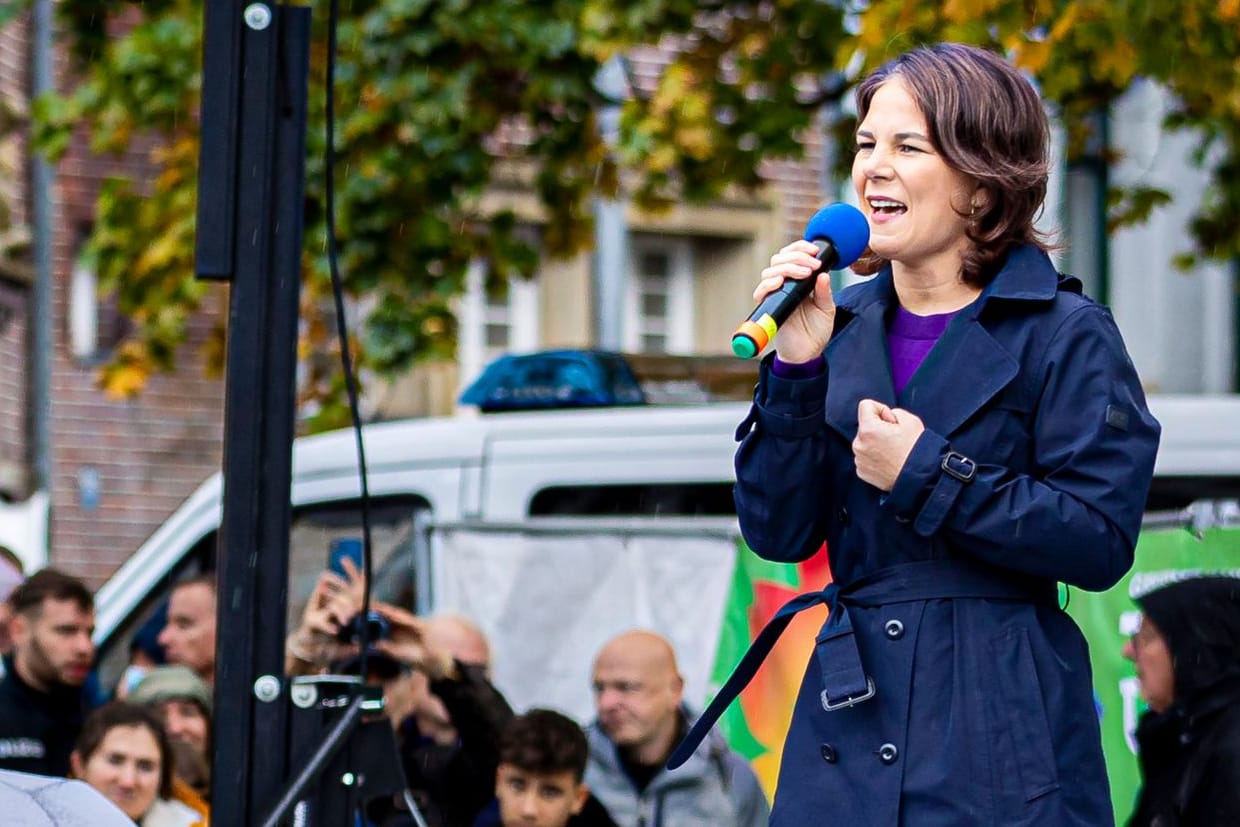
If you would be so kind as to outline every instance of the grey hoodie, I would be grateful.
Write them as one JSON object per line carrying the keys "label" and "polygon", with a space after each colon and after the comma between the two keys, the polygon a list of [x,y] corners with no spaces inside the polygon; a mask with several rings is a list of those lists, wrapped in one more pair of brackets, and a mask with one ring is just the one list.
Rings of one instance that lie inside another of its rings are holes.
{"label": "grey hoodie", "polygon": [[590,751],[585,780],[591,791],[603,804],[619,827],[766,827],[769,813],[768,803],[755,775],[746,761],[728,747],[717,730],[712,730],[685,764],[671,772],[661,769],[639,795],[621,765],[616,746],[594,722],[587,730]]}

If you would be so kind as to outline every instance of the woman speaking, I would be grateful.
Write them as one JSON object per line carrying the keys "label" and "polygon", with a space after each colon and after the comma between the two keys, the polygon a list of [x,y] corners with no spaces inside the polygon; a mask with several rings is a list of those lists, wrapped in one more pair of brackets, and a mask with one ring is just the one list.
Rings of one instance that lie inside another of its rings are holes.
{"label": "woman speaking", "polygon": [[1110,312],[1081,294],[1079,281],[1057,274],[1033,221],[1046,194],[1049,130],[1042,102],[1026,79],[1000,57],[974,47],[946,44],[910,50],[860,83],[853,183],[870,228],[869,249],[853,270],[878,275],[835,296],[809,242],[796,241],[774,254],[753,295],[760,299],[789,279],[815,278],[813,293],[777,331],[774,355],[764,360],[751,414],[738,432],[736,503],[744,538],[764,558],[795,563],[827,545],[835,583],[790,610],[821,601],[831,608],[804,677],[785,745],[771,824],[942,827],[1009,825],[1096,827],[1113,824],[1086,643],[1057,600],[1057,581],[1093,591],[1109,588],[1130,568],[1160,433]]}

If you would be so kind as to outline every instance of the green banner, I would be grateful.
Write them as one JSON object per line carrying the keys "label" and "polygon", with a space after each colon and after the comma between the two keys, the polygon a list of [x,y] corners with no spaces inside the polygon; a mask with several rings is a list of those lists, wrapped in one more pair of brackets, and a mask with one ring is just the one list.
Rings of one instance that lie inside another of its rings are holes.
{"label": "green banner", "polygon": [[1101,718],[1103,740],[1117,825],[1125,824],[1132,811],[1140,783],[1133,730],[1145,706],[1138,698],[1138,687],[1133,665],[1120,655],[1127,637],[1135,631],[1140,612],[1132,599],[1173,580],[1206,573],[1226,573],[1240,576],[1240,528],[1207,529],[1199,536],[1186,528],[1144,531],[1138,542],[1134,567],[1114,588],[1100,594],[1071,589],[1067,610],[1082,629],[1090,645],[1096,699]]}

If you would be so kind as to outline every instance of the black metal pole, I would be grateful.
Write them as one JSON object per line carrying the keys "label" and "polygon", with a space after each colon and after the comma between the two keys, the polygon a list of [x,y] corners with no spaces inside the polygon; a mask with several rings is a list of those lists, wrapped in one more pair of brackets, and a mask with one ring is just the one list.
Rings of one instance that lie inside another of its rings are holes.
{"label": "black metal pole", "polygon": [[[223,518],[219,535],[217,641],[212,795],[214,823],[241,827],[256,823],[276,800],[287,772],[287,706],[283,659],[286,612],[296,340],[301,271],[305,125],[310,21],[310,9],[226,1],[208,3],[204,45],[203,139],[229,140],[221,131],[232,113],[207,110],[214,102],[235,100],[235,159],[225,150],[203,148],[202,157],[216,160],[200,169],[200,178],[218,168],[234,171],[235,181],[200,185],[200,199],[217,198],[218,204],[199,202],[199,215],[215,223],[200,228],[198,259],[213,261],[202,277],[218,278],[226,268],[231,276],[225,408]],[[225,56],[236,56],[231,66],[224,66],[211,50],[222,41]],[[220,216],[231,217],[231,231],[219,226]],[[221,266],[221,251],[229,254],[231,266]]]}
{"label": "black metal pole", "polygon": [[243,0],[208,0],[203,7],[203,43],[200,135],[196,215],[195,268],[198,278],[230,280],[234,271],[234,262],[238,108],[240,89],[239,67],[242,35]]}

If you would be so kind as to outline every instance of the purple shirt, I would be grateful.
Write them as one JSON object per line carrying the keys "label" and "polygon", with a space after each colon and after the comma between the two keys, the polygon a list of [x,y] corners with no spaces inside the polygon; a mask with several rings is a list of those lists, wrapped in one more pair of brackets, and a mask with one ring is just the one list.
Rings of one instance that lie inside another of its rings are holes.
{"label": "purple shirt", "polygon": [[825,369],[826,363],[825,357],[821,355],[815,357],[808,362],[800,363],[793,363],[782,361],[776,353],[772,362],[771,369],[773,374],[784,379],[796,380],[812,378],[822,374]]}
{"label": "purple shirt", "polygon": [[897,395],[901,393],[911,378],[958,311],[925,316],[918,316],[898,306],[888,327],[887,338],[894,389]]}
{"label": "purple shirt", "polygon": [[[897,395],[901,393],[911,378],[958,311],[920,317],[898,306],[888,327],[887,338],[894,389]],[[772,364],[772,372],[781,378],[794,380],[807,379],[821,374],[825,368],[825,359],[822,355],[803,363],[790,363],[782,361],[776,354]]]}

